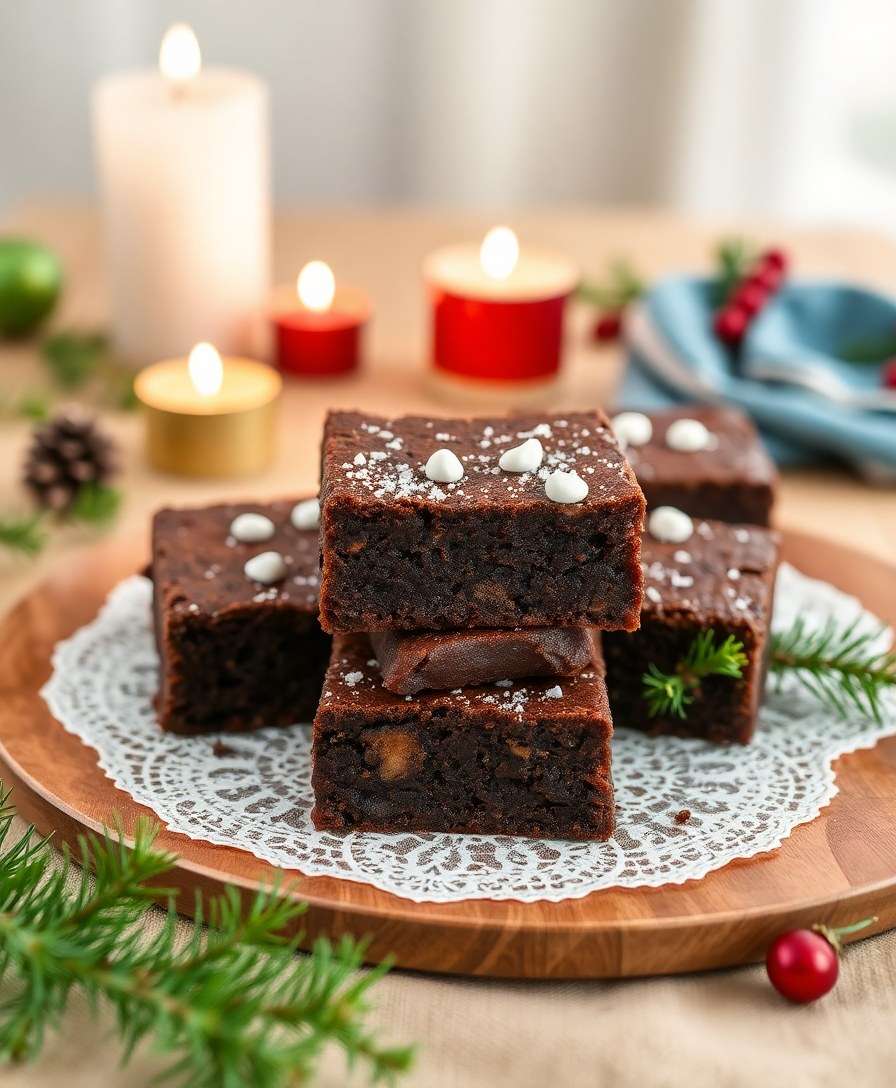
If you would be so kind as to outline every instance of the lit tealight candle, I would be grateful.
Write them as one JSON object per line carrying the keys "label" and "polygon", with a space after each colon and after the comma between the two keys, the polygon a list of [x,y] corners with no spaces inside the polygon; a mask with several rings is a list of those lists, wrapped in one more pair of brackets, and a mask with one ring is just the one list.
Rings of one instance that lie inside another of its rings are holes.
{"label": "lit tealight candle", "polygon": [[135,382],[135,392],[145,411],[148,458],[153,466],[164,471],[190,476],[225,477],[250,474],[264,469],[274,456],[276,406],[282,384],[279,375],[270,367],[254,360],[221,356],[210,343],[196,343],[188,358],[163,360],[141,371]]}
{"label": "lit tealight candle", "polygon": [[432,361],[438,375],[504,388],[510,383],[541,384],[556,376],[562,356],[564,305],[579,281],[579,272],[574,263],[561,255],[520,247],[516,234],[508,227],[500,226],[488,231],[480,245],[464,244],[439,249],[425,260],[423,272],[432,302]]}
{"label": "lit tealight candle", "polygon": [[370,305],[367,296],[358,289],[342,285],[337,286],[332,270],[324,261],[313,260],[301,268],[295,286],[281,287],[275,294],[272,310],[277,365],[290,374],[309,376],[329,376],[350,372],[359,365],[361,333],[370,316]]}

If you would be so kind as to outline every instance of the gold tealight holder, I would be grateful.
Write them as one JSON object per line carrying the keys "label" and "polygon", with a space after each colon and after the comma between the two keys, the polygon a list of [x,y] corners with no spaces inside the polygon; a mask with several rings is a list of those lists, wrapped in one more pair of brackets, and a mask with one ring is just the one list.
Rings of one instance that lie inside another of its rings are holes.
{"label": "gold tealight holder", "polygon": [[142,370],[135,380],[135,393],[144,410],[148,460],[157,469],[182,476],[223,478],[258,473],[270,464],[275,453],[277,405],[283,383],[277,371],[256,360],[234,357],[221,358],[212,345],[203,343],[195,346],[188,358],[163,360]]}

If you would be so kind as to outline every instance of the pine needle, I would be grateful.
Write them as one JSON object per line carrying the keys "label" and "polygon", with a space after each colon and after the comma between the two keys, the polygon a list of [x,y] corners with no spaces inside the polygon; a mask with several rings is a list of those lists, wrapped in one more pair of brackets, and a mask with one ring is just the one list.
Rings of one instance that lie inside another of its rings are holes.
{"label": "pine needle", "polygon": [[702,680],[710,676],[740,677],[748,662],[742,643],[730,635],[717,643],[715,632],[708,628],[697,635],[672,673],[664,672],[653,662],[642,676],[642,692],[650,716],[675,716],[685,720],[688,706],[693,702]]}
{"label": "pine needle", "polygon": [[716,296],[715,301],[718,306],[724,304],[747,274],[757,255],[756,247],[742,238],[732,238],[721,241],[715,252],[717,271],[715,292]]}
{"label": "pine needle", "polygon": [[119,490],[110,486],[93,483],[89,483],[80,488],[73,503],[67,512],[67,517],[71,520],[98,526],[106,525],[115,517],[120,507],[122,496]]}
{"label": "pine needle", "polygon": [[634,270],[629,262],[620,257],[610,263],[604,282],[584,281],[579,287],[577,294],[581,300],[597,307],[603,312],[617,312],[623,310],[627,305],[641,296],[646,289],[644,281]]}
{"label": "pine needle", "polygon": [[0,546],[28,556],[33,556],[39,553],[46,543],[46,536],[43,527],[41,515],[30,515],[22,518],[0,518]]}
{"label": "pine needle", "polygon": [[[881,722],[885,690],[896,690],[896,651],[879,649],[884,629],[863,630],[860,618],[843,625],[831,616],[823,625],[811,628],[799,617],[787,631],[772,634],[769,671],[777,676],[793,675],[802,687],[841,716],[845,716],[852,710]],[[699,633],[672,672],[665,672],[652,662],[642,677],[642,691],[651,717],[671,715],[684,719],[704,677],[712,675],[740,678],[747,661],[742,644],[730,635],[717,646],[712,630]]]}
{"label": "pine needle", "polygon": [[42,349],[43,358],[55,383],[61,388],[70,391],[82,388],[94,375],[106,356],[108,349],[107,337],[102,332],[90,331],[65,330],[50,336],[43,342]]}
{"label": "pine needle", "polygon": [[[94,1011],[101,1002],[114,1011],[125,1062],[144,1041],[171,1060],[160,1081],[192,1088],[251,1085],[255,1088],[283,1088],[308,1080],[323,1049],[335,1043],[350,1062],[365,1064],[371,1082],[392,1081],[412,1064],[412,1048],[382,1046],[366,1024],[368,992],[389,965],[360,976],[364,946],[346,936],[335,946],[321,939],[308,956],[297,953],[299,937],[286,939],[282,933],[306,908],[272,889],[260,892],[246,908],[235,889],[196,905],[194,926],[187,941],[178,940],[172,903],[176,893],[158,885],[176,859],[153,846],[157,828],[149,822],[138,823],[130,849],[123,844],[120,832],[82,837],[77,856],[83,867],[72,889],[68,886],[73,857],[65,849],[61,868],[54,868],[48,842],[37,837],[33,828],[7,847],[13,817],[8,791],[0,799],[0,974],[13,993],[0,1007],[0,1058],[30,1060],[40,1052],[48,1033],[57,1029],[73,991],[84,993]],[[150,940],[145,937],[147,912],[153,904],[169,902],[169,911],[162,929]]]}
{"label": "pine needle", "polygon": [[860,630],[860,617],[844,625],[831,616],[822,626],[810,629],[800,616],[786,632],[773,634],[769,669],[775,674],[793,674],[802,687],[843,717],[853,709],[880,722],[882,714],[882,696],[887,689],[896,690],[896,651],[879,649],[883,629]]}

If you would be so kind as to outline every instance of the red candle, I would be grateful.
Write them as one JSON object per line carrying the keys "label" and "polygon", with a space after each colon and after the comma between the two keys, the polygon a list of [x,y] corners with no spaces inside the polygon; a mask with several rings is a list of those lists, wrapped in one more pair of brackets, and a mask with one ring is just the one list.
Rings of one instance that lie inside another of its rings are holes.
{"label": "red candle", "polygon": [[439,376],[495,385],[536,385],[552,380],[558,372],[562,354],[565,303],[579,281],[578,267],[562,256],[529,249],[520,252],[515,233],[503,226],[488,232],[481,246],[460,245],[437,250],[424,263],[424,274],[432,304],[432,363]]}
{"label": "red candle", "polygon": [[299,376],[333,376],[354,371],[359,363],[362,331],[371,314],[368,297],[359,289],[343,286],[336,287],[332,271],[323,261],[313,261],[303,267],[294,290],[285,287],[278,290],[272,309],[276,363],[282,371]]}

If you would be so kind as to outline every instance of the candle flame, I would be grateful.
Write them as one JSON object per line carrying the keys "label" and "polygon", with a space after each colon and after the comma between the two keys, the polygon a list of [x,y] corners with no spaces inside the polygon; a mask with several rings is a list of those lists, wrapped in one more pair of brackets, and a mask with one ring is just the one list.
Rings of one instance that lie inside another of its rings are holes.
{"label": "candle flame", "polygon": [[313,311],[320,312],[327,311],[332,304],[335,293],[335,280],[332,270],[324,261],[314,260],[305,265],[300,271],[297,281],[297,290],[298,296],[303,306]]}
{"label": "candle flame", "polygon": [[198,76],[201,68],[201,54],[199,44],[195,34],[191,27],[184,23],[174,23],[166,32],[161,43],[159,57],[159,67],[162,75],[174,85],[183,85]]}
{"label": "candle flame", "polygon": [[497,226],[488,231],[483,240],[480,250],[480,261],[483,269],[490,278],[501,280],[508,278],[515,269],[519,255],[519,246],[517,238],[513,230],[505,226]]}
{"label": "candle flame", "polygon": [[200,342],[194,346],[190,353],[188,361],[188,371],[191,382],[197,393],[203,397],[210,397],[215,395],[220,391],[223,380],[223,364],[219,353],[210,343]]}

